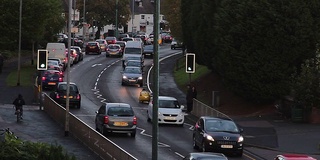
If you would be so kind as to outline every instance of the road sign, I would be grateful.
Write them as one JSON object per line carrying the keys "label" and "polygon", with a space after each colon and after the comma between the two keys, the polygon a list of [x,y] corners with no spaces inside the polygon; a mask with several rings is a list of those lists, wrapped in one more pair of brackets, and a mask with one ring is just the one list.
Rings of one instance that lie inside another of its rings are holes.
{"label": "road sign", "polygon": [[48,50],[38,50],[37,59],[37,69],[40,70],[47,70],[48,53]]}
{"label": "road sign", "polygon": [[186,56],[186,73],[195,73],[195,54],[193,53],[187,53]]}

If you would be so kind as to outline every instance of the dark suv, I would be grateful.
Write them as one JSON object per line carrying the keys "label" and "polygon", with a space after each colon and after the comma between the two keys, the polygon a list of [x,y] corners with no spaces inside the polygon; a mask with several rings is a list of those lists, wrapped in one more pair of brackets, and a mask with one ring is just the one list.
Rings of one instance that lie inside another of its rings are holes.
{"label": "dark suv", "polygon": [[88,54],[92,52],[92,53],[96,53],[101,54],[101,50],[100,46],[98,42],[88,42],[85,49],[85,54]]}
{"label": "dark suv", "polygon": [[200,148],[204,152],[210,151],[227,153],[231,153],[241,157],[243,153],[243,145],[244,139],[241,134],[243,130],[238,128],[234,121],[233,122],[231,119],[214,117],[205,116],[201,116],[196,123],[194,128],[193,135],[193,146],[195,149]]}
{"label": "dark suv", "polygon": [[[66,104],[67,86],[67,82],[62,82],[58,83],[53,91],[53,92],[50,93],[50,97],[54,100],[59,104],[65,106]],[[81,106],[81,96],[78,88],[76,84],[71,82],[70,81],[69,92],[69,105],[72,106],[76,108],[80,108]]]}

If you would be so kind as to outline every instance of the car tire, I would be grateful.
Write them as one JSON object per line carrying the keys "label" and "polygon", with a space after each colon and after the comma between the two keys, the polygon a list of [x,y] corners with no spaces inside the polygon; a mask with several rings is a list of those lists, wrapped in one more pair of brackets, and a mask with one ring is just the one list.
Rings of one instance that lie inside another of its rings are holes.
{"label": "car tire", "polygon": [[121,82],[121,85],[124,86],[125,85],[124,82]]}
{"label": "car tire", "polygon": [[151,122],[151,120],[148,115],[147,121],[150,122]]}
{"label": "car tire", "polygon": [[205,147],[205,142],[202,142],[201,149],[202,152],[207,152],[206,145]]}
{"label": "car tire", "polygon": [[102,135],[107,136],[107,132],[106,132],[104,127],[102,127],[101,132]]}
{"label": "car tire", "polygon": [[136,131],[135,131],[131,133],[130,134],[131,137],[135,137],[136,135]]}
{"label": "car tire", "polygon": [[180,124],[178,124],[179,127],[183,127],[184,125],[184,123]]}
{"label": "car tire", "polygon": [[195,149],[199,149],[199,146],[197,146],[196,141],[194,135],[193,137],[193,148]]}
{"label": "car tire", "polygon": [[79,102],[77,108],[80,109],[81,107],[81,102]]}
{"label": "car tire", "polygon": [[141,89],[143,87],[143,83],[140,83],[139,86]]}

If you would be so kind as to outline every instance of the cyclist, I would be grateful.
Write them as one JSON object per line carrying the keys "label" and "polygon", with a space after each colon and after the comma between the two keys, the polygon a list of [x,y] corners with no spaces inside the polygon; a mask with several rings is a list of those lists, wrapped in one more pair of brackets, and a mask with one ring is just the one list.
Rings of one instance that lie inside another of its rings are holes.
{"label": "cyclist", "polygon": [[23,111],[23,105],[25,105],[25,102],[21,94],[19,94],[17,98],[13,101],[14,106],[15,104],[16,112],[19,108],[21,113],[21,117],[22,119]]}

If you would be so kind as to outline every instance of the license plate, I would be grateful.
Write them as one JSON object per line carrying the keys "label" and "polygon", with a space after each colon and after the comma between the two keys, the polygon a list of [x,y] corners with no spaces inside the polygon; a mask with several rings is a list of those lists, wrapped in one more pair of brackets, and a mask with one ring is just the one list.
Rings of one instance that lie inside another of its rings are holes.
{"label": "license plate", "polygon": [[110,52],[110,54],[117,54],[117,52]]}
{"label": "license plate", "polygon": [[96,48],[94,46],[90,46],[90,48]]}
{"label": "license plate", "polygon": [[233,145],[221,145],[221,148],[233,148]]}
{"label": "license plate", "polygon": [[128,123],[126,122],[114,122],[114,126],[128,126]]}
{"label": "license plate", "polygon": [[[69,96],[69,98],[73,98],[73,96]],[[66,96],[63,97],[66,98]]]}
{"label": "license plate", "polygon": [[129,82],[135,82],[137,80],[129,80]]}
{"label": "license plate", "polygon": [[166,117],[163,119],[168,120],[176,120],[176,118],[174,117]]}
{"label": "license plate", "polygon": [[49,82],[48,85],[55,85],[57,84],[53,82]]}

